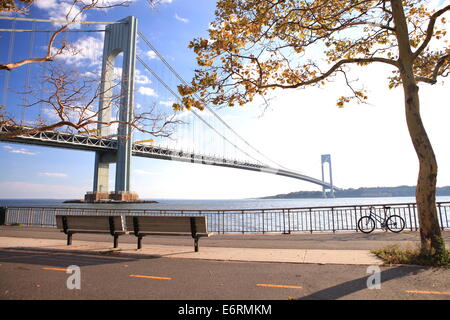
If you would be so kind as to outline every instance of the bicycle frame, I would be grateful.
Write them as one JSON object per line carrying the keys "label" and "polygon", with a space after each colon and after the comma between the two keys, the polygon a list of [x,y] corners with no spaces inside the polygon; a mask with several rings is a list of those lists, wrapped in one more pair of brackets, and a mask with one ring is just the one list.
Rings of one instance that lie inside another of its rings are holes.
{"label": "bicycle frame", "polygon": [[401,216],[389,213],[391,207],[387,206],[383,206],[384,213],[384,217],[375,213],[375,206],[369,206],[369,213],[367,216],[367,210],[365,216],[363,216],[359,219],[357,223],[359,230],[365,233],[369,233],[373,231],[376,227],[377,222],[380,224],[382,229],[387,231],[388,230],[396,233],[400,232],[404,229],[405,225],[405,221]]}
{"label": "bicycle frame", "polygon": [[385,226],[387,218],[388,218],[387,211],[391,207],[383,207],[384,213],[384,219],[382,216],[375,213],[375,208],[376,207],[372,206],[368,208],[370,212],[368,216],[376,220],[376,222],[380,223],[383,228]]}

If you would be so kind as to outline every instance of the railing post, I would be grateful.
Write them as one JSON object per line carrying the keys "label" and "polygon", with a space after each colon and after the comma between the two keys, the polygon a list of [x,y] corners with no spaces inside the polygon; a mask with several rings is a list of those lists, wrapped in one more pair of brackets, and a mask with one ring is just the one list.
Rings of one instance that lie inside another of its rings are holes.
{"label": "railing post", "polygon": [[442,204],[438,203],[438,209],[440,218],[441,228],[442,232],[444,229],[443,221],[442,218],[441,205]]}
{"label": "railing post", "polygon": [[409,203],[408,205],[408,209],[410,224],[410,230],[413,231],[412,219],[411,212],[411,208]]}
{"label": "railing post", "polygon": [[0,225],[5,225],[7,220],[7,213],[8,209],[5,205],[5,207],[0,207]]}
{"label": "railing post", "polygon": [[313,209],[309,208],[310,223],[310,231],[311,235],[313,233],[312,220],[312,210]]}
{"label": "railing post", "polygon": [[56,226],[56,209],[54,209],[53,212],[52,218],[53,216],[52,221],[52,225],[55,226]]}
{"label": "railing post", "polygon": [[291,233],[290,224],[290,209],[288,209],[288,229],[289,235]]}
{"label": "railing post", "polygon": [[332,216],[332,220],[333,232],[334,234],[336,230],[335,230],[334,215],[334,209],[332,206],[331,210]]}
{"label": "railing post", "polygon": [[265,232],[264,217],[264,213],[265,213],[263,209],[262,212],[262,228],[263,226],[262,231],[263,235]]}
{"label": "railing post", "polygon": [[28,213],[27,225],[29,226],[31,225],[31,221],[32,213],[34,208],[29,208]]}
{"label": "railing post", "polygon": [[242,230],[242,234],[244,234],[244,210],[242,210],[241,220]]}
{"label": "railing post", "polygon": [[222,212],[222,232],[224,235],[225,231],[224,233],[225,229],[225,215],[223,210]]}
{"label": "railing post", "polygon": [[415,229],[417,232],[418,228],[417,224],[416,211],[416,204],[413,204],[413,214],[415,226]]}

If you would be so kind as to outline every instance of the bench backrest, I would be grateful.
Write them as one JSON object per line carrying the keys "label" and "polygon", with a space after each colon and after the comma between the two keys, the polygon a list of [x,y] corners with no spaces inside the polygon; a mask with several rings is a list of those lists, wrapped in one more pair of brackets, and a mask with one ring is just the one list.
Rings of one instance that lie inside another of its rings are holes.
{"label": "bench backrest", "polygon": [[59,229],[64,229],[64,223],[63,219],[65,219],[67,225],[67,229],[73,231],[103,231],[107,232],[111,231],[111,226],[116,231],[124,231],[124,225],[123,220],[121,216],[112,216],[113,227],[111,224],[110,217],[108,216],[72,216],[56,215],[56,224]]}
{"label": "bench backrest", "polygon": [[126,216],[127,231],[134,232],[134,218],[137,218],[139,232],[148,233],[154,232],[179,233],[191,233],[193,223],[197,234],[207,234],[207,226],[206,217],[202,216],[197,216],[193,217],[187,216]]}

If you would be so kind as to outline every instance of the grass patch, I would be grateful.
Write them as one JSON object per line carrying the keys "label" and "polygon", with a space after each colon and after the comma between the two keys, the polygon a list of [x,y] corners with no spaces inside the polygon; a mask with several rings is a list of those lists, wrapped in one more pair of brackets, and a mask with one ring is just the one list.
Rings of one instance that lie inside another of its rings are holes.
{"label": "grass patch", "polygon": [[381,259],[387,264],[408,264],[428,266],[443,267],[450,267],[450,251],[443,249],[446,251],[441,255],[426,255],[421,252],[420,247],[414,248],[409,247],[407,248],[403,248],[398,245],[391,245],[393,246],[388,246],[382,249],[375,250],[371,250],[372,253],[376,255]]}
{"label": "grass patch", "polygon": [[23,226],[19,223],[13,223],[11,224],[9,225],[11,226]]}

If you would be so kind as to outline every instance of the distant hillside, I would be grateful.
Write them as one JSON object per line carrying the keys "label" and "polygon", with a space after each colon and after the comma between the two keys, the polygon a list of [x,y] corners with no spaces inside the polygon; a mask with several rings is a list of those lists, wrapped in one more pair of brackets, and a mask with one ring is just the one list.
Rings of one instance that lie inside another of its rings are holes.
{"label": "distant hillside", "polygon": [[[339,198],[346,198],[369,197],[414,197],[416,188],[415,186],[400,186],[396,187],[377,187],[353,189],[352,188],[335,191],[335,196]],[[286,194],[282,194],[271,196],[264,197],[261,199],[284,199],[307,198],[322,198],[322,191],[299,191]],[[437,196],[450,196],[450,186],[446,186],[437,188]]]}

